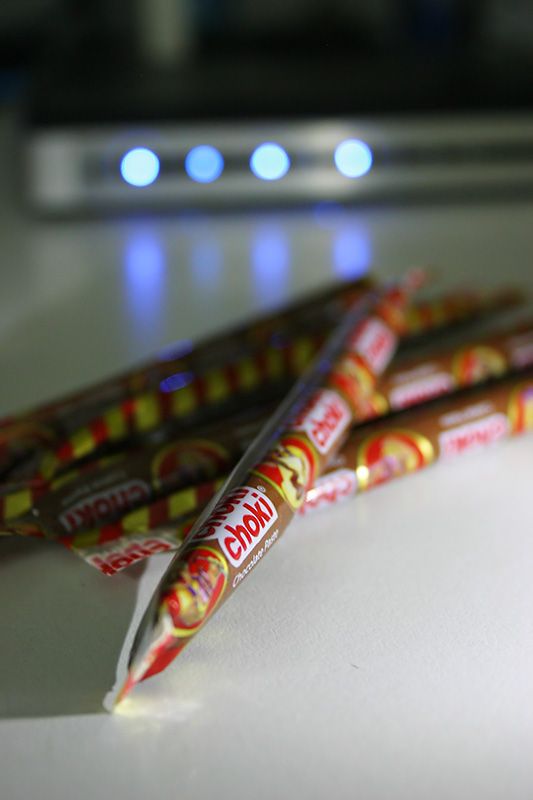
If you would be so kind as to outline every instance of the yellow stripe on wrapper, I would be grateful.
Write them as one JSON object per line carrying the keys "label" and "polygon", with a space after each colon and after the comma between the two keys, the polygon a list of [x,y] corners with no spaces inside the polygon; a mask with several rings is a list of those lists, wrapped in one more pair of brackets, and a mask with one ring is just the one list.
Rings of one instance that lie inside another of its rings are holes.
{"label": "yellow stripe on wrapper", "polygon": [[42,478],[46,480],[50,479],[56,471],[59,465],[59,461],[54,453],[49,452],[44,454],[41,462],[39,471]]}
{"label": "yellow stripe on wrapper", "polygon": [[195,487],[191,487],[169,496],[168,499],[169,515],[171,519],[178,517],[190,511],[195,510],[198,506],[198,502]]}
{"label": "yellow stripe on wrapper", "polygon": [[73,460],[78,460],[91,453],[94,451],[95,445],[93,434],[88,428],[83,428],[73,433],[69,440],[74,458]]}
{"label": "yellow stripe on wrapper", "polygon": [[108,433],[110,441],[120,440],[126,436],[128,432],[127,423],[121,408],[119,407],[115,407],[104,413],[103,417]]}
{"label": "yellow stripe on wrapper", "polygon": [[97,529],[88,531],[74,535],[69,541],[68,546],[72,549],[86,547],[98,543],[100,535],[100,531]]}
{"label": "yellow stripe on wrapper", "polygon": [[277,349],[271,348],[265,352],[265,361],[267,373],[271,379],[281,379],[284,375],[285,372],[283,355],[281,351]]}
{"label": "yellow stripe on wrapper", "polygon": [[13,519],[29,511],[32,506],[32,497],[30,489],[23,489],[4,497],[4,519],[7,520]]}
{"label": "yellow stripe on wrapper", "polygon": [[261,376],[259,368],[252,359],[248,358],[249,359],[244,359],[236,365],[239,385],[240,389],[248,390],[253,388],[260,384],[261,380]]}
{"label": "yellow stripe on wrapper", "polygon": [[308,338],[302,338],[295,340],[291,349],[291,365],[293,370],[300,374],[307,366],[315,353],[316,349],[313,345],[312,341]]}
{"label": "yellow stripe on wrapper", "polygon": [[227,399],[231,396],[231,387],[227,379],[225,372],[221,369],[212,370],[204,376],[205,385],[205,395],[208,403],[215,403]]}
{"label": "yellow stripe on wrapper", "polygon": [[423,322],[420,310],[417,306],[411,306],[408,310],[406,314],[406,323],[407,329],[411,335],[419,332],[423,326]]}
{"label": "yellow stripe on wrapper", "polygon": [[135,423],[137,431],[145,431],[150,430],[157,426],[161,420],[160,406],[155,394],[140,395],[135,401],[134,410]]}
{"label": "yellow stripe on wrapper", "polygon": [[177,416],[186,415],[194,411],[197,406],[197,402],[194,389],[192,385],[187,385],[172,393],[172,413]]}
{"label": "yellow stripe on wrapper", "polygon": [[143,531],[149,529],[150,515],[149,507],[145,506],[129,513],[124,516],[122,520],[122,527],[125,533],[129,533],[142,530]]}
{"label": "yellow stripe on wrapper", "polygon": [[55,478],[50,487],[51,491],[55,491],[61,488],[71,482],[78,477],[79,477],[80,473],[78,470],[72,470],[62,475],[57,478]]}

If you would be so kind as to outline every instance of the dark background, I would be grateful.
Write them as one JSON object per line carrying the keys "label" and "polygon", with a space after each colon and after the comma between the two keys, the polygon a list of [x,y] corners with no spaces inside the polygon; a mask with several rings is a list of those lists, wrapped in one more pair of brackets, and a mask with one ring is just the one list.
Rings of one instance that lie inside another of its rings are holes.
{"label": "dark background", "polygon": [[304,116],[327,114],[369,114],[470,110],[528,109],[532,104],[533,32],[532,4],[527,0],[283,0],[134,0],[2,0],[0,7],[0,88],[3,99],[25,92],[30,118],[42,122],[98,122],[125,119],[182,119]]}

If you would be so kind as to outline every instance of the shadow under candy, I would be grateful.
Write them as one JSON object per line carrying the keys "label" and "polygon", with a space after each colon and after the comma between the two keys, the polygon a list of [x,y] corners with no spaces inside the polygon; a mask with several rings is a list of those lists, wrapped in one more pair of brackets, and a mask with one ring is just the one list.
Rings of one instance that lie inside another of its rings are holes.
{"label": "shadow under candy", "polygon": [[12,537],[0,540],[0,718],[34,717],[94,713],[106,713],[101,702],[114,684],[118,659],[136,604],[143,564],[139,564],[110,578],[93,569],[57,543]]}

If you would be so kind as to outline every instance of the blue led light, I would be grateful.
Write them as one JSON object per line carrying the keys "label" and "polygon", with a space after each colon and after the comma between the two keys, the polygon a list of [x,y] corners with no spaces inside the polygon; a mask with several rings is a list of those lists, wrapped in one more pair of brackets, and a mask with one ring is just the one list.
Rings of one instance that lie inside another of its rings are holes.
{"label": "blue led light", "polygon": [[258,146],[252,154],[250,161],[250,167],[255,176],[260,179],[269,181],[281,179],[288,171],[290,167],[290,160],[288,155],[284,149],[276,143],[268,142]]}
{"label": "blue led light", "polygon": [[349,139],[340,143],[335,150],[334,157],[334,161],[338,171],[346,177],[351,178],[357,178],[363,176],[371,169],[373,161],[372,151],[368,145],[362,141],[355,139]]}
{"label": "blue led light", "polygon": [[214,181],[219,178],[224,168],[224,160],[221,154],[215,147],[208,145],[199,145],[190,150],[185,159],[185,169],[190,178],[195,181],[201,183],[209,183]]}
{"label": "blue led light", "polygon": [[133,186],[140,187],[144,187],[150,185],[157,179],[160,169],[160,162],[158,157],[152,150],[142,147],[137,147],[127,152],[123,157],[121,161],[120,168],[121,175],[125,182]]}

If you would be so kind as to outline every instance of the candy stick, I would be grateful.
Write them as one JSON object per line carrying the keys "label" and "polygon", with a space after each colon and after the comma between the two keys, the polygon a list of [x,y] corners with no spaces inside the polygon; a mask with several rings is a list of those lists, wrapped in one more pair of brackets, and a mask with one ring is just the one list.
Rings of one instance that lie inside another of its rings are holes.
{"label": "candy stick", "polygon": [[[322,336],[311,337],[299,337],[282,350],[270,348],[238,361],[196,376],[187,372],[174,375],[174,384],[168,377],[166,386],[163,381],[163,390],[143,393],[107,410],[103,415],[92,420],[89,425],[74,432],[70,437],[44,456],[41,463],[40,476],[47,481],[60,470],[64,469],[81,458],[86,458],[107,443],[114,443],[137,433],[144,433],[157,427],[167,419],[187,418],[202,408],[217,406],[265,386],[302,373],[318,350]],[[475,363],[477,369],[483,368],[483,355],[481,349]],[[436,318],[435,324],[446,315]],[[465,306],[458,304],[459,310]],[[444,311],[447,304],[443,301]]]}
{"label": "candy stick", "polygon": [[[53,432],[52,440],[57,441],[79,428],[98,415],[102,415],[109,406],[120,404],[137,395],[156,390],[163,381],[176,378],[179,373],[190,377],[207,368],[215,371],[218,366],[238,360],[257,359],[260,367],[269,356],[261,351],[279,349],[279,343],[296,352],[301,342],[292,345],[292,339],[306,339],[301,346],[305,349],[313,346],[313,354],[324,339],[324,334],[315,332],[329,329],[349,305],[373,286],[373,280],[366,278],[322,289],[273,314],[253,320],[226,333],[213,335],[193,346],[191,342],[182,342],[172,348],[167,348],[153,359],[127,372],[17,415],[0,420],[0,475],[9,470],[20,458],[29,456],[41,447],[43,440],[36,424],[45,425]],[[23,441],[18,439],[20,424],[34,423],[34,435],[27,434]],[[207,391],[211,383],[224,383],[224,378],[211,380],[207,378]],[[199,381],[198,387],[202,392],[203,382]],[[229,385],[234,380],[230,374]]]}
{"label": "candy stick", "polygon": [[[378,382],[377,390],[360,399],[359,420],[368,419],[425,402],[431,399],[506,373],[514,369],[522,369],[533,363],[533,320],[475,340],[421,357],[416,355],[391,366]],[[255,425],[244,425],[227,420],[226,429],[233,431],[222,436],[216,427],[198,440],[188,440],[168,445],[162,452],[168,453],[162,463],[181,458],[181,466],[195,464],[195,480],[208,479],[231,465],[256,429]],[[64,501],[73,472],[48,487],[45,481],[33,481],[33,488],[20,485],[10,494],[6,485],[0,500],[0,519],[11,522],[32,510],[46,526],[46,535],[53,531],[60,534],[73,532],[73,525],[67,529],[61,528],[61,521],[70,518]],[[91,479],[107,489],[96,494],[95,501],[105,508],[105,497],[112,499],[119,492],[123,497],[125,481],[135,481],[136,491],[129,491],[128,498],[121,500],[121,508],[126,511],[134,507],[142,498],[146,503],[161,493],[151,479],[152,472],[157,479],[157,469],[148,467],[151,462],[157,463],[161,447],[148,447],[139,454],[129,457],[124,469],[128,476],[118,477],[113,484],[108,477],[110,467],[86,477],[87,489],[83,487],[84,470],[79,471],[81,478],[71,489],[79,496],[82,507],[88,508],[84,497],[90,494]],[[182,472],[174,470],[165,480],[166,490],[182,485]],[[109,520],[101,514],[90,520],[91,526]],[[74,507],[71,516],[78,513]]]}
{"label": "candy stick", "polygon": [[[151,501],[176,489],[215,477],[231,467],[264,421],[265,404],[227,418],[222,422],[203,427],[195,433],[193,429],[186,438],[176,439],[174,430],[158,430],[157,436],[150,442],[84,463],[49,481],[37,478],[0,484],[0,520],[15,534],[20,523],[24,523],[20,529],[22,536],[28,529],[25,523],[30,521],[40,526],[42,535],[48,538],[73,533],[112,521],[133,508]],[[267,409],[273,409],[270,400]]]}
{"label": "candy stick", "polygon": [[81,408],[112,404],[156,386],[167,376],[179,370],[196,370],[241,358],[250,349],[266,346],[279,336],[298,336],[305,332],[333,325],[346,308],[365,292],[374,287],[374,281],[369,277],[322,288],[270,314],[255,318],[228,331],[212,335],[195,344],[189,341],[184,341],[168,347],[146,362],[128,371],[69,395],[18,415],[0,420],[0,428],[8,427],[22,419],[31,418],[43,422],[79,413]]}
{"label": "candy stick", "polygon": [[486,294],[466,289],[457,289],[447,294],[426,300],[420,300],[412,304],[407,312],[406,325],[409,339],[439,331],[445,328],[464,322],[468,322],[521,304],[525,298],[524,294],[518,290],[511,288],[502,288],[490,293]]}
{"label": "candy stick", "polygon": [[[229,338],[233,344],[227,348],[228,334],[212,338],[199,344],[191,353],[183,351],[176,357],[157,358],[134,370],[19,416],[0,421],[0,474],[4,473],[21,459],[29,456],[41,447],[44,441],[51,443],[64,439],[98,415],[102,416],[110,405],[117,404],[156,388],[162,383],[167,385],[222,362],[239,358],[259,356],[253,349],[264,351],[279,348],[281,344],[290,348],[293,337],[299,339],[310,360],[323,341],[325,335],[348,302],[370,285],[369,281],[343,285],[315,297],[311,303],[304,301],[282,313],[242,329],[243,336],[232,334]],[[502,290],[486,295],[466,290],[456,290],[450,294],[420,303],[409,310],[406,335],[410,337],[437,330],[515,305],[523,299],[521,293],[511,290]],[[21,422],[46,423],[48,431],[45,441],[36,426],[32,435],[28,430],[23,440],[18,437]],[[223,384],[224,380],[216,377],[211,382]]]}
{"label": "candy stick", "polygon": [[106,575],[112,575],[134,562],[155,553],[176,549],[190,530],[200,511],[223,485],[224,477],[213,481],[186,488],[160,499],[149,505],[124,515],[120,520],[103,527],[71,536],[59,538],[59,541]]}
{"label": "candy stick", "polygon": [[514,370],[522,370],[533,364],[533,318],[494,333],[489,333],[451,347],[443,346],[428,354],[399,359],[380,379],[373,402],[376,416],[391,411],[401,410],[482,382],[487,379],[502,376]]}
{"label": "candy stick", "polygon": [[335,466],[319,479],[306,496],[306,502],[299,513],[307,514],[331,505],[354,495],[430,465],[493,443],[507,437],[533,430],[533,370],[498,380],[445,399],[441,399],[416,410],[404,411],[386,421],[374,422],[354,430],[335,461]]}
{"label": "candy stick", "polygon": [[[64,498],[69,489],[69,482],[56,492],[55,502],[42,497],[42,486],[34,489],[34,504],[41,526],[41,535],[73,533],[100,520],[94,506],[111,505],[117,495],[121,495],[121,507],[125,511],[139,504],[139,500],[157,496],[159,487],[166,490],[183,484],[184,471],[179,469],[186,464],[185,476],[203,479],[219,474],[233,463],[254,431],[254,425],[248,431],[235,429],[232,436],[188,440],[158,448],[152,448],[128,460],[126,476],[111,484],[104,469],[96,474],[98,485],[107,485],[107,491],[91,497],[89,475],[86,479],[88,488],[75,505],[65,508]],[[403,363],[401,367],[391,367],[378,383],[377,391],[370,395],[366,404],[360,403],[360,419],[367,419],[387,412],[420,404],[430,399],[508,372],[514,368],[524,368],[533,363],[533,322],[513,327],[496,335],[478,339],[419,361],[415,358]],[[122,538],[129,532],[140,542],[142,535],[156,537],[158,525],[146,523],[135,527],[105,526],[101,533],[92,531],[93,542],[83,538],[70,543],[73,550],[77,552],[77,541],[84,542],[83,553],[89,562],[103,564],[103,549],[97,549],[103,542],[107,545],[115,538]],[[160,520],[161,516],[143,505],[137,520]],[[25,495],[22,490],[12,498],[11,509],[16,508]],[[77,497],[83,490],[83,472],[82,479],[72,487]],[[124,485],[131,488],[129,505],[124,496]],[[201,502],[188,509],[192,512],[201,510]],[[22,519],[22,533],[27,534],[26,520]],[[166,516],[164,523],[170,523],[175,516]],[[147,484],[154,481],[150,494]],[[17,527],[11,522],[11,532]],[[112,574],[108,559],[108,574]]]}
{"label": "candy stick", "polygon": [[[48,538],[69,535],[115,521],[125,513],[178,489],[216,476],[229,469],[243,450],[240,430],[235,430],[231,436],[199,437],[146,447],[139,451],[102,459],[98,462],[74,470],[49,484],[32,481],[0,496],[0,509],[4,515],[3,520],[14,533],[22,523],[21,534],[27,532],[26,523],[30,521],[40,527],[42,535]],[[159,514],[147,512],[147,520],[155,520]],[[102,538],[109,538],[109,530]],[[243,425],[243,433],[248,428]]]}
{"label": "candy stick", "polygon": [[[533,372],[529,370],[426,405],[415,411],[404,411],[385,421],[373,422],[353,430],[331,467],[306,493],[305,502],[299,510],[300,514],[307,515],[347,500],[355,495],[399,477],[410,474],[432,464],[494,443],[503,439],[533,430]],[[104,531],[61,540],[106,575],[111,575],[150,555],[177,548],[192,528],[202,504],[195,505],[193,496],[183,494],[180,501],[183,511],[178,522],[149,532],[144,526],[138,526],[133,516],[121,520],[120,539],[104,542]],[[203,501],[220,485],[221,479],[194,490],[207,492]],[[123,537],[128,524],[131,528],[131,536]],[[38,528],[32,535],[40,535]]]}
{"label": "candy stick", "polygon": [[[490,442],[502,436],[520,433],[533,427],[533,378],[530,370],[523,373],[516,373],[502,380],[489,382],[476,390],[465,391],[423,406],[415,412],[403,412],[382,420],[355,427],[332,465],[307,492],[305,502],[299,512],[304,514],[339,502],[384,481],[424,466],[441,457],[439,433],[454,441],[457,454]],[[60,541],[106,575],[112,575],[133,563],[158,552],[177,549],[191,528],[208,497],[224,478],[220,477],[217,481],[176,493],[176,501],[168,497],[157,510],[149,506],[122,519],[118,524],[73,537],[63,537]],[[399,458],[409,452],[405,440],[415,447],[428,439],[431,446],[422,443],[420,458]],[[509,426],[494,424],[494,408],[503,409],[509,420]],[[476,423],[465,431],[462,417],[474,418]],[[158,522],[154,526],[148,523],[150,517]],[[398,431],[402,432],[403,439],[398,439]],[[432,453],[431,461],[427,461],[428,453]]]}
{"label": "candy stick", "polygon": [[316,349],[316,345],[310,337],[292,340],[288,347],[281,349],[271,348],[222,367],[209,370],[204,374],[195,375],[188,373],[173,376],[174,382],[158,390],[143,393],[107,409],[103,415],[95,418],[86,426],[76,431],[52,450],[45,453],[41,459],[38,475],[47,482],[61,471],[66,469],[78,461],[99,452],[106,445],[116,445],[135,435],[142,434],[155,430],[168,420],[188,420],[201,409],[210,407],[219,408],[226,402],[234,401],[238,395],[247,396],[271,384],[275,386],[301,373]]}
{"label": "candy stick", "polygon": [[374,383],[393,357],[403,325],[408,294],[421,279],[417,274],[400,287],[386,291],[371,316],[361,320],[361,309],[355,309],[348,314],[305,379],[299,382],[258,439],[241,460],[221,491],[221,500],[195,524],[182,550],[174,560],[153,597],[138,630],[131,653],[129,674],[119,697],[123,697],[136,683],[164,669],[207,621],[215,608],[228,598],[281,535],[304,500],[305,493],[338,450],[357,413],[357,401],[363,377],[365,383]]}

